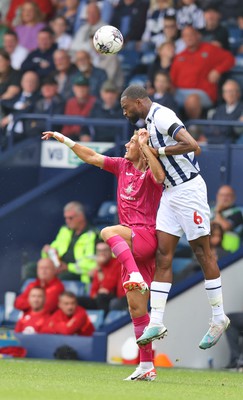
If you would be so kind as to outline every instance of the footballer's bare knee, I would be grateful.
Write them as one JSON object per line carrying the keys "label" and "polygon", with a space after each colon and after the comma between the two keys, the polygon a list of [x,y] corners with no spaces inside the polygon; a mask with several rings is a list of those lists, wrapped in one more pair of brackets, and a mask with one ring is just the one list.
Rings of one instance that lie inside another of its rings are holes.
{"label": "footballer's bare knee", "polygon": [[100,233],[101,238],[105,241],[109,239],[110,237],[114,235],[114,233],[112,231],[112,227],[106,227],[102,229]]}

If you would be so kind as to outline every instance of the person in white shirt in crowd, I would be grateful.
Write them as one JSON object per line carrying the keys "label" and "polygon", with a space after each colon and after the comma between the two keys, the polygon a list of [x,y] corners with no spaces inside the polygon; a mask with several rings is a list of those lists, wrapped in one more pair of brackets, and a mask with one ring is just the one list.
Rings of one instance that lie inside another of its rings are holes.
{"label": "person in white shirt in crowd", "polygon": [[[32,113],[35,104],[40,95],[39,92],[39,78],[37,73],[33,71],[28,71],[23,74],[21,81],[21,91],[15,96],[11,99],[6,99],[1,102],[2,107],[4,114],[0,124],[1,131],[0,131],[3,136],[14,128],[14,132],[16,133],[15,138],[16,141],[20,140],[26,137],[27,133],[27,129],[24,129],[24,124],[22,121],[18,121],[14,127],[14,120],[17,115],[21,113]],[[3,145],[4,143],[4,137],[3,140]]]}
{"label": "person in white shirt in crowd", "polygon": [[62,49],[67,50],[70,48],[72,40],[72,36],[66,32],[67,28],[67,22],[64,16],[58,16],[57,17],[50,21],[50,26],[54,33],[55,41],[58,47],[58,49]]}
{"label": "person in white shirt in crowd", "polygon": [[201,29],[204,28],[205,24],[204,13],[202,9],[196,5],[196,0],[181,0],[178,5],[177,16],[177,23],[180,30],[186,26],[190,25],[197,29]]}
{"label": "person in white shirt in crowd", "polygon": [[83,76],[89,80],[91,94],[99,98],[100,94],[100,90],[102,85],[108,78],[106,71],[102,68],[94,66],[91,55],[88,51],[82,50],[76,52],[75,57],[75,64],[77,68],[78,71],[75,76]]}
{"label": "person in white shirt in crowd", "polygon": [[186,46],[184,41],[183,40],[180,35],[180,31],[179,31],[175,15],[165,15],[164,20],[164,26],[163,31],[164,32],[159,35],[157,35],[155,44],[157,49],[163,43],[172,41],[175,45],[175,54],[177,54],[185,49]]}
{"label": "person in white shirt in crowd", "polygon": [[73,75],[77,73],[78,71],[77,67],[71,62],[71,58],[67,50],[63,49],[56,49],[53,54],[53,59],[55,67],[55,70],[51,72],[50,76],[54,78],[57,82],[58,86],[58,92],[65,101],[73,96],[72,87],[72,79]]}
{"label": "person in white shirt in crowd", "polygon": [[124,72],[122,68],[121,63],[117,54],[113,54],[108,56],[104,54],[101,54],[97,52],[93,49],[90,53],[91,54],[91,58],[95,67],[103,69],[106,72],[108,80],[116,82],[116,86],[120,92],[123,88],[124,82]]}
{"label": "person in white shirt in crowd", "polygon": [[141,39],[143,46],[151,48],[158,47],[158,39],[161,44],[160,38],[163,33],[164,28],[165,16],[176,16],[176,11],[173,6],[173,0],[155,0],[154,2],[155,4],[151,6],[147,14],[146,23],[145,29]]}
{"label": "person in white shirt in crowd", "polygon": [[76,33],[80,27],[84,25],[86,22],[86,9],[88,4],[92,2],[97,4],[99,6],[101,14],[101,18],[106,24],[110,24],[110,21],[112,17],[114,8],[118,3],[119,0],[83,0],[79,2],[79,6],[78,6],[76,18],[74,24],[73,30],[73,34],[77,34]]}
{"label": "person in white shirt in crowd", "polygon": [[[72,36],[74,35],[74,26],[77,16],[78,9],[80,1],[81,3],[84,1],[74,0],[62,0],[59,4],[59,9],[57,9],[55,16],[60,16],[64,17],[67,23],[67,27],[66,32]],[[60,8],[60,4],[61,2],[62,6]]]}
{"label": "person in white shirt in crowd", "polygon": [[86,8],[86,21],[79,29],[76,33],[72,41],[70,49],[73,55],[75,51],[79,50],[84,49],[89,52],[91,51],[93,47],[90,39],[92,38],[96,31],[98,29],[106,24],[101,18],[100,9],[96,3],[89,3]]}
{"label": "person in white shirt in crowd", "polygon": [[4,33],[3,40],[3,47],[9,55],[11,60],[11,66],[16,70],[20,70],[21,66],[21,65],[26,58],[29,52],[28,49],[19,44],[19,42],[17,34],[13,30],[9,29]]}

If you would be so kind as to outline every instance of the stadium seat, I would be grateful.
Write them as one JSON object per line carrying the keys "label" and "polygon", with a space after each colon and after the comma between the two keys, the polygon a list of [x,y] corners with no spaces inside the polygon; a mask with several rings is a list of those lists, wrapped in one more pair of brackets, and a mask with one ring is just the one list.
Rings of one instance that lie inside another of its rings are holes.
{"label": "stadium seat", "polygon": [[66,280],[62,280],[62,282],[66,291],[70,291],[71,292],[77,296],[83,296],[87,294],[88,290],[88,288],[85,283],[78,281]]}
{"label": "stadium seat", "polygon": [[11,323],[11,316],[12,314],[13,322],[15,322],[15,318],[13,313],[11,313],[15,310],[14,305],[14,304],[16,297],[16,293],[11,291],[7,291],[4,295],[4,321],[10,321]]}
{"label": "stadium seat", "polygon": [[[66,280],[62,280],[63,283],[66,291],[70,291],[76,295],[77,296],[82,296],[88,293],[88,287],[82,282],[78,281]],[[36,279],[29,278],[31,279],[27,279],[23,284],[20,291],[23,292],[29,284],[30,283],[34,281]]]}
{"label": "stadium seat", "polygon": [[121,50],[118,55],[118,57],[120,61],[123,72],[124,72],[125,80],[128,80],[131,74],[135,67],[139,64],[140,60],[140,53],[134,48],[129,48],[131,49],[126,48],[126,49]]}
{"label": "stadium seat", "polygon": [[112,310],[110,311],[109,311],[105,318],[104,323],[104,325],[107,325],[121,318],[122,317],[129,315],[129,312],[126,310]]}
{"label": "stadium seat", "polygon": [[237,54],[236,53],[241,44],[241,40],[242,40],[240,31],[236,24],[228,24],[227,28],[228,32],[228,36],[229,42],[230,50],[233,54]]}
{"label": "stadium seat", "polygon": [[3,323],[2,323],[4,327],[8,327],[9,329],[13,329],[15,325],[19,318],[23,315],[23,311],[21,311],[15,308],[14,307],[10,313],[6,315],[6,313],[5,312]]}
{"label": "stadium seat", "polygon": [[227,74],[227,79],[232,79],[237,81],[241,88],[242,91],[243,89],[243,68],[242,70],[243,62],[243,57],[239,56],[238,56],[236,57],[235,58],[235,65]]}
{"label": "stadium seat", "polygon": [[94,223],[97,227],[97,228],[101,229],[106,226],[115,224],[117,220],[117,205],[116,201],[104,201],[100,206],[98,210],[97,215],[94,221]]}
{"label": "stadium seat", "polygon": [[2,325],[2,323],[4,320],[4,316],[5,310],[4,309],[4,305],[0,305],[0,325]]}
{"label": "stadium seat", "polygon": [[86,310],[91,321],[95,328],[95,330],[97,330],[103,325],[104,319],[104,310]]}
{"label": "stadium seat", "polygon": [[28,285],[36,279],[32,278],[28,278],[30,279],[26,279],[23,283],[20,290],[21,293],[25,290]]}
{"label": "stadium seat", "polygon": [[148,77],[147,74],[136,74],[132,76],[132,77],[129,81],[129,85],[138,85],[145,86],[146,82],[148,81]]}

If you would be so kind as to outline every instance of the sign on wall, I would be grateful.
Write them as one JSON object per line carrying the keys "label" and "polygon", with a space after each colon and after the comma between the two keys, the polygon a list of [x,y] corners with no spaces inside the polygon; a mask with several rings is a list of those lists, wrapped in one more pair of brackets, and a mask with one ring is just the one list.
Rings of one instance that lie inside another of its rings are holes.
{"label": "sign on wall", "polygon": [[[41,149],[41,167],[52,168],[75,168],[84,162],[78,158],[68,147],[56,141],[43,141]],[[80,144],[88,147],[101,154],[114,147],[114,143],[108,142],[86,142],[84,143],[80,142]]]}

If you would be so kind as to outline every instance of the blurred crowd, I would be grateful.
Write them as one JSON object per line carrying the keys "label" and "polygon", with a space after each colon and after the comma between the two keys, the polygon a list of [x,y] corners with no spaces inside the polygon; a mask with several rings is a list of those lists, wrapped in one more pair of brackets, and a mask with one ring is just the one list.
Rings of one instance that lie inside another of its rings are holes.
{"label": "blurred crowd", "polygon": [[[8,136],[13,134],[14,142],[38,135],[45,127],[45,115],[63,115],[110,119],[123,118],[119,103],[119,95],[126,85],[136,83],[143,84],[154,101],[171,108],[185,120],[200,119],[226,120],[243,120],[243,107],[241,91],[243,84],[243,75],[234,70],[243,63],[243,7],[240,0],[212,0],[206,1],[184,0],[39,0],[32,1],[19,0],[0,0],[0,6],[0,146],[3,151],[8,141]],[[191,133],[201,143],[242,143],[242,127],[233,128],[229,125],[204,127],[191,125]],[[97,53],[93,47],[92,38],[97,28],[108,24],[116,26],[123,34],[125,44],[120,53],[108,56]],[[114,141],[118,131],[104,126],[81,125],[53,126],[75,140],[88,141]],[[40,116],[35,119],[21,119],[21,113],[34,113]]]}

